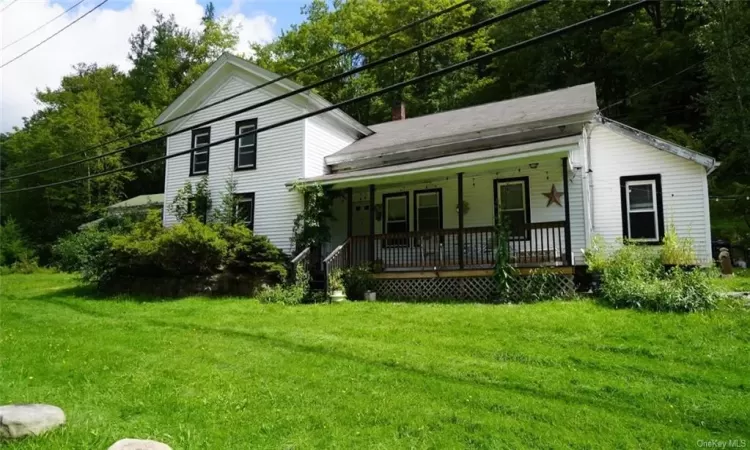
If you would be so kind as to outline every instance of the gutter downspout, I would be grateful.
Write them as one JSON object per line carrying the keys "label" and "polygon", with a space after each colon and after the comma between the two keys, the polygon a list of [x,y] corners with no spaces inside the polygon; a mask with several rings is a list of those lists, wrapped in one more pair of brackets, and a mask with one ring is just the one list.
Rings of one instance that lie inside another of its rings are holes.
{"label": "gutter downspout", "polygon": [[594,199],[593,195],[594,189],[594,184],[591,166],[591,133],[593,129],[591,122],[583,126],[584,165],[583,170],[582,188],[584,192],[585,236],[587,247],[591,241],[591,234],[595,232],[594,219]]}

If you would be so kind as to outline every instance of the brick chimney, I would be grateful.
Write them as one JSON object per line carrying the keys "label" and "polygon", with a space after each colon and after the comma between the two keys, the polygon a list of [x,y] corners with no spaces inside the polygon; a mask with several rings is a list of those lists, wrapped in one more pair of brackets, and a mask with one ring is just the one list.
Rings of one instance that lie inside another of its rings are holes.
{"label": "brick chimney", "polygon": [[402,101],[397,101],[393,103],[392,110],[392,121],[402,120],[406,119],[405,106]]}

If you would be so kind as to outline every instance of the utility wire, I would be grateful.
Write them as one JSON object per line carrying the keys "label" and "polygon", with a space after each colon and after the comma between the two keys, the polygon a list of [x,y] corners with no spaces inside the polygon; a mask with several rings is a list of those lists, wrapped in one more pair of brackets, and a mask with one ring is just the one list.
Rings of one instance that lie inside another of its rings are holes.
{"label": "utility wire", "polygon": [[159,124],[143,128],[90,147],[53,158],[24,165],[13,168],[15,170],[31,167],[63,159],[90,151],[161,127],[207,109],[268,86],[301,73],[320,66],[356,51],[373,43],[390,37],[401,32],[475,2],[478,0],[465,0],[449,7],[428,15],[359,44],[324,59],[314,62],[258,85],[217,101],[167,120]]}
{"label": "utility wire", "polygon": [[12,59],[0,65],[0,69],[3,68],[39,47],[64,31],[93,12],[97,9],[102,6],[110,0],[104,0],[98,4],[88,11],[81,16],[77,18],[69,24],[62,28],[45,39]]}
{"label": "utility wire", "polygon": [[[701,60],[684,68],[681,70],[647,87],[637,91],[636,92],[598,110],[602,112],[613,107],[621,104],[627,101],[668,81],[705,63],[716,55],[709,55]],[[735,43],[735,46],[747,44],[750,38],[747,38]]]}
{"label": "utility wire", "polygon": [[272,98],[222,115],[191,126],[187,128],[174,131],[158,137],[132,145],[67,163],[23,174],[5,177],[0,181],[4,181],[22,178],[68,167],[82,163],[99,159],[136,148],[144,145],[151,144],[182,133],[204,127],[211,124],[282,100],[332,82],[384,64],[404,56],[438,44],[462,35],[510,18],[527,11],[547,4],[551,0],[539,0],[487,19],[478,23],[444,35],[364,65],[355,68]]}
{"label": "utility wire", "polygon": [[72,10],[84,2],[86,0],[81,0],[58,15],[31,31],[3,47],[0,50],[4,50],[13,45],[17,43],[39,30],[45,27],[56,20]]}
{"label": "utility wire", "polygon": [[642,0],[637,2],[552,31],[544,34],[473,58],[396,84],[314,111],[293,117],[255,130],[242,133],[189,149],[103,172],[42,185],[2,191],[0,195],[34,190],[87,180],[116,173],[186,155],[190,153],[237,140],[243,137],[267,131],[334,110],[393,91],[430,79],[457,71],[492,58],[517,51],[546,40],[577,30],[586,26],[630,11],[642,7],[651,0]]}
{"label": "utility wire", "polygon": [[5,6],[0,10],[0,13],[4,12],[7,9],[17,1],[18,0],[12,0]]}

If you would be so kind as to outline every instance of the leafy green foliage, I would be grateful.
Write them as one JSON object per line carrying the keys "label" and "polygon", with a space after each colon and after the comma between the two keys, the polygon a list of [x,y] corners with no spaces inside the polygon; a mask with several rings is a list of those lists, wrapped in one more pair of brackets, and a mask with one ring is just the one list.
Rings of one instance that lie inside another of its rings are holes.
{"label": "leafy green foliage", "polygon": [[677,233],[674,224],[670,223],[665,233],[663,241],[660,250],[660,259],[662,264],[671,265],[687,266],[697,264],[697,258],[693,247],[694,241],[690,238],[681,238]]}
{"label": "leafy green foliage", "polygon": [[287,270],[288,258],[281,250],[274,246],[266,236],[257,235],[243,225],[228,226],[224,225],[216,225],[219,234],[227,243],[227,250],[224,257],[223,266],[227,272],[238,274],[248,274],[252,276],[262,278],[264,282],[273,284],[283,282],[287,277]]}
{"label": "leafy green foliage", "polygon": [[244,222],[247,218],[240,215],[240,199],[237,195],[237,183],[235,179],[230,178],[226,180],[225,188],[221,196],[221,204],[214,210],[212,218],[213,222],[231,226],[237,224]]}
{"label": "leafy green foliage", "polygon": [[375,285],[373,276],[369,266],[365,264],[360,266],[350,267],[343,270],[341,276],[343,287],[349,300],[363,300],[366,292],[374,289]]}
{"label": "leafy green foliage", "polygon": [[507,225],[499,218],[497,218],[494,232],[495,258],[495,263],[493,277],[500,300],[510,300],[517,275],[517,270],[512,266],[510,252],[508,244],[510,232]]}
{"label": "leafy green foliage", "polygon": [[342,277],[343,273],[341,269],[335,269],[329,273],[327,283],[329,291],[339,291],[344,290],[344,283]]}
{"label": "leafy green foliage", "polygon": [[0,266],[9,266],[22,261],[28,261],[33,259],[34,255],[32,251],[25,242],[21,229],[14,219],[9,219],[4,225],[0,225]]}
{"label": "leafy green foliage", "polygon": [[319,246],[330,240],[330,221],[335,219],[332,212],[333,197],[330,189],[319,184],[305,185],[298,183],[293,186],[294,191],[300,193],[303,199],[303,211],[294,219],[292,243],[297,251],[312,246]]}
{"label": "leafy green foliage", "polygon": [[157,256],[161,266],[166,273],[174,277],[197,276],[209,276],[219,272],[221,263],[225,258],[228,246],[227,241],[221,238],[219,234],[210,227],[205,225],[193,217],[189,217],[159,234],[155,242],[157,249]]}
{"label": "leafy green foliage", "polygon": [[203,223],[208,223],[208,214],[211,209],[212,202],[211,195],[208,185],[208,176],[203,176],[196,184],[188,180],[177,192],[169,208],[170,211],[178,220],[183,221],[190,217],[196,218]]}
{"label": "leafy green foliage", "polygon": [[560,276],[545,268],[540,268],[531,271],[530,273],[524,276],[517,276],[513,281],[514,288],[512,296],[507,299],[513,303],[533,303],[558,299],[570,298],[573,293],[566,290],[561,290]]}
{"label": "leafy green foliage", "polygon": [[53,247],[53,262],[61,271],[68,272],[76,272],[81,271],[92,265],[90,258],[97,258],[109,249],[109,241],[112,233],[94,228],[81,230],[79,233],[72,233],[59,239]]}
{"label": "leafy green foliage", "polygon": [[701,269],[686,271],[678,267],[665,271],[661,262],[659,251],[649,246],[623,245],[613,252],[607,260],[603,270],[601,292],[602,299],[616,308],[631,308],[658,311],[691,312],[713,309],[717,304],[718,294],[711,281],[712,273]]}

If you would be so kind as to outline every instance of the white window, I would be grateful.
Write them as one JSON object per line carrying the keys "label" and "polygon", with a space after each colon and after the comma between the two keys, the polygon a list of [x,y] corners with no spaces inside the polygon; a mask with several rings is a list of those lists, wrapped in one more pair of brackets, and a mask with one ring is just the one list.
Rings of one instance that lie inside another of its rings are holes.
{"label": "white window", "polygon": [[255,197],[254,193],[244,193],[242,194],[238,194],[237,213],[237,218],[240,223],[244,223],[250,230],[254,230],[254,209]]}
{"label": "white window", "polygon": [[402,193],[398,194],[387,194],[383,196],[384,210],[384,234],[390,234],[399,233],[396,237],[386,239],[385,246],[407,246],[409,240],[407,234],[409,230],[408,216],[408,193]]}
{"label": "white window", "polygon": [[625,181],[626,200],[627,238],[645,241],[659,241],[661,236],[659,230],[659,216],[657,202],[657,184],[655,179],[648,180]]}
{"label": "white window", "polygon": [[[194,150],[191,154],[191,165],[190,176],[194,175],[207,174],[209,165],[209,148],[202,148],[204,149]],[[192,136],[192,148],[194,148],[205,145],[210,143],[210,129],[202,129],[198,130],[194,130]]]}
{"label": "white window", "polygon": [[497,210],[500,222],[506,226],[509,231],[510,237],[517,239],[528,239],[528,234],[526,228],[529,215],[529,200],[527,196],[528,181],[525,177],[521,179],[505,180],[496,180]]}
{"label": "white window", "polygon": [[415,192],[415,230],[421,231],[441,230],[442,207],[441,202],[441,190],[432,190],[430,191]]}
{"label": "white window", "polygon": [[[235,168],[236,170],[245,169],[254,169],[256,164],[256,148],[257,146],[256,133],[253,133],[246,136],[241,137],[236,140]],[[253,119],[248,121],[238,122],[236,126],[236,135],[247,133],[257,129],[257,119]]]}

